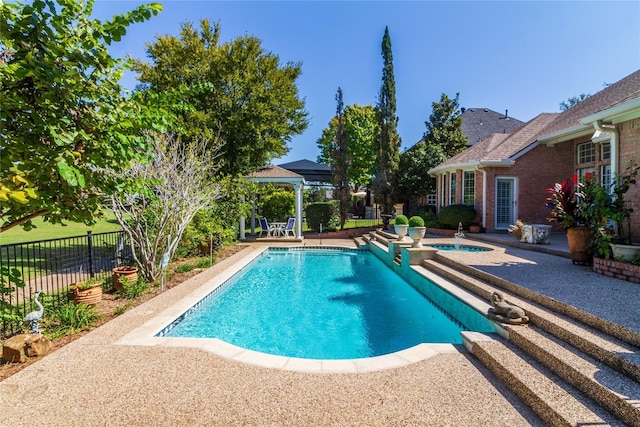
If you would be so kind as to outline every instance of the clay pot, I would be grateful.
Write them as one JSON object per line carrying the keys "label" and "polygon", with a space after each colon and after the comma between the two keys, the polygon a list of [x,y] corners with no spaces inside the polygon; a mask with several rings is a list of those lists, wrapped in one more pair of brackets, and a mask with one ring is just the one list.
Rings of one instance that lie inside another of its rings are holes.
{"label": "clay pot", "polygon": [[593,231],[590,227],[582,226],[574,227],[567,230],[567,236],[571,259],[574,264],[592,264],[592,259],[591,242]]}
{"label": "clay pot", "polygon": [[102,298],[102,287],[100,283],[96,283],[95,286],[88,287],[84,287],[83,282],[79,282],[72,285],[69,290],[69,299],[76,304],[96,305]]}
{"label": "clay pot", "polygon": [[137,281],[138,275],[138,268],[129,266],[121,266],[112,269],[113,276],[112,277],[112,282],[114,289],[119,291],[124,289],[124,287],[121,278],[126,278],[129,282],[133,282]]}

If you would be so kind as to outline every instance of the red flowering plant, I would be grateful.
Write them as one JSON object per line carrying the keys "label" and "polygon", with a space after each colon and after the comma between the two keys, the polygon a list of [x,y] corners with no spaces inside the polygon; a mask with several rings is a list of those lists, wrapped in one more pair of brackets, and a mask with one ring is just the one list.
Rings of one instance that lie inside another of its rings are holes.
{"label": "red flowering plant", "polygon": [[552,222],[558,222],[563,229],[567,229],[578,226],[596,226],[598,221],[595,221],[595,216],[594,201],[600,190],[595,176],[591,173],[587,173],[580,178],[576,175],[563,181],[562,183],[556,183],[553,187],[547,188],[547,192],[551,195],[546,199],[546,207],[551,209],[551,216],[547,219]]}
{"label": "red flowering plant", "polygon": [[560,183],[555,183],[553,187],[547,188],[547,192],[551,195],[547,197],[545,206],[551,209],[551,216],[547,218],[550,222],[558,222],[563,229],[568,229],[577,225],[581,222],[581,218],[577,209],[577,201],[574,194],[574,189],[578,177],[574,175],[573,179],[569,178]]}

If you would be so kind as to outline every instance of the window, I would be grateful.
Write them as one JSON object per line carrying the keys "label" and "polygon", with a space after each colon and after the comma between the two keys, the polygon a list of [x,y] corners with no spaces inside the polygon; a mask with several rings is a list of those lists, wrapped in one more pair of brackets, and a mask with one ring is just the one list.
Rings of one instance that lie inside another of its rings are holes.
{"label": "window", "polygon": [[595,144],[590,141],[585,143],[579,144],[577,147],[577,152],[578,164],[590,163],[596,161],[595,152]]}
{"label": "window", "polygon": [[436,194],[429,194],[427,197],[427,204],[430,205],[436,205]]}
{"label": "window", "polygon": [[453,172],[450,175],[450,186],[449,201],[449,205],[455,204],[456,190],[456,174],[457,173]]}
{"label": "window", "polygon": [[611,165],[609,164],[605,164],[607,165],[602,165],[600,169],[601,171],[600,185],[606,189],[610,194],[613,189],[612,188],[613,181],[612,183]]}
{"label": "window", "polygon": [[591,167],[587,167],[589,168],[582,168],[577,170],[577,174],[579,177],[583,177],[588,173],[595,174],[595,168]]}
{"label": "window", "polygon": [[473,206],[475,203],[475,171],[465,171],[463,177],[463,197],[462,204]]}
{"label": "window", "polygon": [[609,143],[602,143],[601,146],[601,160],[603,161],[610,160],[611,158],[611,144]]}

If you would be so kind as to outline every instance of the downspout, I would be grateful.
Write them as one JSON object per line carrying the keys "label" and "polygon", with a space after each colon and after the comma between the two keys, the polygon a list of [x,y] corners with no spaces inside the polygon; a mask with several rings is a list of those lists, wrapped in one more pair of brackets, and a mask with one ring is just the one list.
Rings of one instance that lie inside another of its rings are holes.
{"label": "downspout", "polygon": [[598,131],[611,134],[610,147],[610,159],[611,171],[613,176],[618,176],[618,132],[615,126],[603,125],[602,120],[596,120],[593,124],[594,128]]}
{"label": "downspout", "polygon": [[483,196],[482,201],[482,227],[485,231],[486,229],[486,201],[487,179],[486,170],[483,169],[478,166],[480,165],[475,165],[475,170],[481,172],[483,176],[482,189]]}

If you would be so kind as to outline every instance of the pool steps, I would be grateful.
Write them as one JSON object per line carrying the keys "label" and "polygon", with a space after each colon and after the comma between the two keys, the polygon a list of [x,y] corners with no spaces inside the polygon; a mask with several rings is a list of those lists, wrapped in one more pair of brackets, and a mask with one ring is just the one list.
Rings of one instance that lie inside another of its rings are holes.
{"label": "pool steps", "polygon": [[484,334],[464,333],[465,346],[502,381],[508,386],[546,422],[552,425],[577,425],[581,423],[601,423],[616,425],[616,420],[611,418],[612,414],[627,425],[640,426],[640,351],[637,347],[640,340],[639,334],[590,314],[466,265],[458,263],[438,253],[434,259],[422,261],[423,267],[487,300],[495,290],[502,291],[508,301],[525,309],[530,319],[529,327],[502,325],[501,337],[484,338]]}

